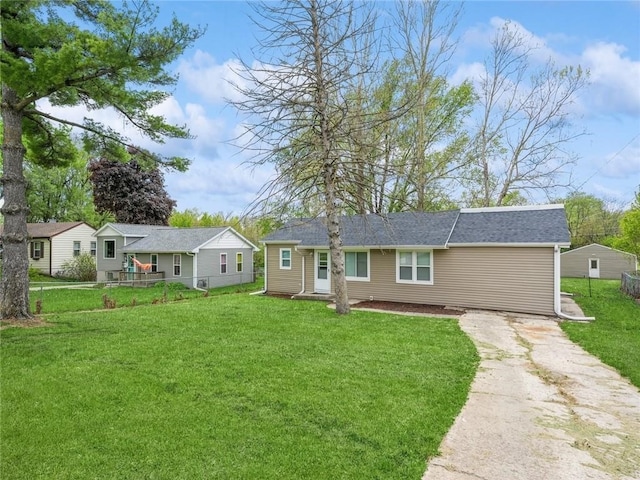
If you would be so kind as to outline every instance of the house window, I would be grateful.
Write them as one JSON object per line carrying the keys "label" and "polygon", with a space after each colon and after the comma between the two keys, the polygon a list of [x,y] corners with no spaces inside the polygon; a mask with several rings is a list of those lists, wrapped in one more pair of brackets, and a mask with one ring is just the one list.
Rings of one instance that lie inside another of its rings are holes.
{"label": "house window", "polygon": [[151,254],[150,257],[151,268],[151,272],[157,272],[158,270],[158,254]]}
{"label": "house window", "polygon": [[291,269],[291,249],[289,248],[282,248],[284,249],[280,249],[280,268],[283,269]]}
{"label": "house window", "polygon": [[181,276],[181,255],[179,254],[174,254],[173,257],[173,268],[174,276]]}
{"label": "house window", "polygon": [[104,259],[115,259],[116,255],[115,240],[104,240]]}
{"label": "house window", "polygon": [[352,280],[361,280],[359,281],[369,280],[369,257],[368,252],[364,251],[358,252],[345,252],[345,272],[347,279]]}
{"label": "house window", "polygon": [[90,244],[90,253],[92,257],[96,257],[97,253],[97,242],[95,241],[91,241]]}
{"label": "house window", "polygon": [[34,241],[36,242],[31,242],[31,258],[35,260],[37,260],[43,257],[44,253],[44,242],[38,241]]}
{"label": "house window", "polygon": [[243,255],[241,252],[237,252],[239,253],[236,253],[236,272],[238,273],[242,273],[243,271]]}
{"label": "house window", "polygon": [[397,262],[396,281],[399,283],[408,283],[433,284],[432,269],[432,251],[397,251]]}
{"label": "house window", "polygon": [[593,269],[598,269],[598,259],[590,259],[590,268]]}
{"label": "house window", "polygon": [[76,257],[80,255],[81,249],[81,242],[79,241],[74,241],[73,244],[73,256]]}
{"label": "house window", "polygon": [[226,274],[227,272],[227,254],[225,253],[221,253],[220,256],[220,274]]}

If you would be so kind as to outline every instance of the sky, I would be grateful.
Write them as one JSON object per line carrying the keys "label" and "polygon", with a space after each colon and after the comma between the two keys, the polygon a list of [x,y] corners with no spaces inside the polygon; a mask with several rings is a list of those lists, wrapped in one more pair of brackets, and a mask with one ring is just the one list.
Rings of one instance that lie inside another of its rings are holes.
{"label": "sky", "polygon": [[[559,65],[579,65],[590,71],[590,85],[580,93],[575,106],[574,125],[589,133],[567,146],[580,157],[572,173],[575,187],[618,205],[629,206],[640,186],[640,1],[472,1],[466,1],[456,35],[461,39],[450,67],[452,84],[473,74],[489,51],[489,41],[493,32],[506,21],[511,21],[538,46],[539,60],[551,58]],[[161,146],[155,146],[140,139],[140,145],[165,154],[185,156],[193,161],[187,173],[165,173],[166,188],[170,197],[177,201],[177,210],[194,209],[208,213],[243,214],[256,198],[257,193],[273,174],[270,167],[251,168],[251,156],[229,143],[241,131],[242,117],[224,100],[238,95],[228,82],[234,80],[239,57],[250,65],[254,59],[251,52],[260,33],[247,16],[251,9],[244,1],[159,1],[161,23],[166,22],[174,12],[178,19],[193,26],[207,26],[207,31],[170,69],[180,77],[171,97],[155,109],[173,123],[186,124],[196,138],[192,140],[171,140]],[[136,137],[115,115],[105,111],[101,120]]]}

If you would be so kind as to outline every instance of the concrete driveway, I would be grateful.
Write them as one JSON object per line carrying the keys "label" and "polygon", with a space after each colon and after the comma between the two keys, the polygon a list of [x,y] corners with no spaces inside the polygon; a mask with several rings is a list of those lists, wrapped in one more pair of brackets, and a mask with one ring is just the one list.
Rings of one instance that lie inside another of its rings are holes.
{"label": "concrete driveway", "polygon": [[441,454],[429,463],[422,480],[578,480],[597,479],[640,480],[640,392],[617,372],[569,341],[553,319],[516,314],[470,311],[461,317],[460,326],[473,340],[481,356],[480,368],[472,385],[469,399],[440,447]]}

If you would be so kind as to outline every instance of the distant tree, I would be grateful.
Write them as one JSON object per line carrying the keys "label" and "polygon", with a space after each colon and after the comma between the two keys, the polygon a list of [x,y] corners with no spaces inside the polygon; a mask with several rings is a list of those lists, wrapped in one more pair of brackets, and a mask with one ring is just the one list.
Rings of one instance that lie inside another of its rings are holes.
{"label": "distant tree", "polygon": [[164,187],[163,175],[157,166],[144,169],[135,158],[126,163],[104,158],[90,162],[89,166],[90,178],[93,188],[93,196],[96,209],[99,213],[108,213],[114,215],[116,221],[122,223],[157,225],[169,225],[169,219],[176,202],[169,197]]}
{"label": "distant tree", "polygon": [[613,240],[613,246],[618,249],[632,253],[640,258],[640,186],[637,192],[636,191],[635,199],[630,209],[624,213],[620,223],[621,235]]}
{"label": "distant tree", "polygon": [[572,192],[567,197],[554,200],[554,203],[563,203],[564,205],[573,248],[575,248],[593,243],[606,243],[608,237],[615,237],[619,232],[619,224],[622,212],[613,208],[600,198],[583,192]]}
{"label": "distant tree", "polygon": [[[167,138],[189,138],[187,128],[169,124],[164,117],[150,113],[170,95],[167,91],[178,79],[164,70],[204,32],[199,29],[193,29],[173,18],[169,25],[159,29],[155,27],[158,9],[147,0],[131,2],[113,2],[102,0],[3,0],[0,10],[2,43],[0,53],[2,88],[1,110],[3,122],[3,172],[2,183],[5,201],[2,211],[5,222],[2,239],[4,248],[0,302],[0,318],[30,319],[28,268],[27,195],[23,169],[25,154],[23,138],[27,138],[41,164],[58,164],[70,160],[73,154],[67,141],[70,128],[82,130],[87,151],[108,152],[114,159],[122,155],[130,140],[100,122],[94,112],[108,107],[120,114],[128,126],[157,143]],[[85,107],[88,112],[82,124],[43,109],[46,102],[56,107]],[[188,163],[184,158],[170,158],[154,155],[152,160],[184,169]]]}

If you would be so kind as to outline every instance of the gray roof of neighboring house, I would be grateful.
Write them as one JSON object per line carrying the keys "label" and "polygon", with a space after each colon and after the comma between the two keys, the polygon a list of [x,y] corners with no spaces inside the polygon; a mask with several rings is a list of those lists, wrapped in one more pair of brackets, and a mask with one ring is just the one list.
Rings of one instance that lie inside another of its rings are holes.
{"label": "gray roof of neighboring house", "polygon": [[160,227],[156,226],[149,235],[126,246],[121,249],[124,253],[145,253],[190,252],[226,231],[230,227],[192,228],[184,228]]}
{"label": "gray roof of neighboring house", "polygon": [[159,225],[126,224],[124,223],[110,223],[109,225],[121,233],[125,236],[145,236],[158,229],[163,228],[173,228],[171,227]]}
{"label": "gray roof of neighboring house", "polygon": [[[569,245],[570,239],[564,208],[560,205],[544,205],[546,206],[513,207],[478,209],[465,209],[431,213],[423,212],[403,212],[384,215],[358,215],[340,218],[343,247],[367,246],[372,247],[419,246],[444,248],[451,244],[554,244]],[[293,242],[302,247],[328,246],[328,236],[324,218],[292,220],[283,227],[262,239],[263,243]]]}

